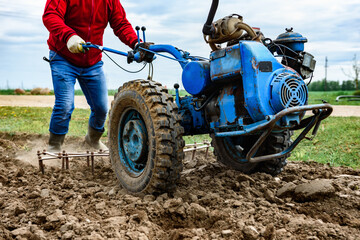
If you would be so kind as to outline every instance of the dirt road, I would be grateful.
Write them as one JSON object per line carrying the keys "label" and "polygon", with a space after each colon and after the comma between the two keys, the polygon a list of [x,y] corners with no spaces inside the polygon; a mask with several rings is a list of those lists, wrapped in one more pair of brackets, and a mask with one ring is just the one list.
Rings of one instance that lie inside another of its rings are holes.
{"label": "dirt road", "polygon": [[[29,96],[7,95],[0,95],[0,106],[18,106],[41,107],[53,107],[55,96]],[[352,116],[360,117],[360,106],[344,106],[336,105],[338,106],[333,106],[334,110],[331,116],[341,116],[345,117]],[[89,107],[84,96],[75,96],[75,107],[78,108],[88,109]],[[109,108],[113,97],[109,95]]]}
{"label": "dirt road", "polygon": [[[249,240],[300,239],[316,240],[321,239],[360,239],[360,171],[342,167],[331,167],[313,162],[291,162],[285,167],[285,171],[275,178],[267,174],[259,173],[248,175],[226,168],[217,162],[212,154],[206,159],[204,154],[198,153],[195,162],[186,162],[177,189],[173,194],[153,195],[132,195],[118,186],[108,158],[97,159],[94,177],[86,165],[86,159],[70,160],[70,170],[62,172],[58,167],[52,167],[46,162],[45,175],[40,174],[38,168],[19,160],[19,155],[23,158],[37,158],[32,152],[46,142],[47,137],[41,136],[0,134],[0,239],[120,239],[131,240],[166,239],[245,239]],[[81,139],[66,139],[65,147],[75,148]]]}

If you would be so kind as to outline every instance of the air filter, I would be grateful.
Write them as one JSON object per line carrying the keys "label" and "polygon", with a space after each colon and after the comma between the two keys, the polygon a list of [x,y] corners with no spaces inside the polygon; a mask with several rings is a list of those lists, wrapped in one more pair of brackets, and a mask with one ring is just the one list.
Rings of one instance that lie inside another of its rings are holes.
{"label": "air filter", "polygon": [[308,98],[308,92],[307,87],[303,80],[299,76],[286,72],[285,72],[276,76],[273,80],[271,84],[271,98],[270,100],[272,108],[277,112],[279,112],[284,109],[297,106],[301,106],[306,105]]}

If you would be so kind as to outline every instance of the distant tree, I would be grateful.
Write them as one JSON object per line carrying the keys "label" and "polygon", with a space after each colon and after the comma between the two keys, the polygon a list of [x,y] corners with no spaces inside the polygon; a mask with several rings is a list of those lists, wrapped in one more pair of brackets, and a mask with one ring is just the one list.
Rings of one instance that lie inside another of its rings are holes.
{"label": "distant tree", "polygon": [[358,90],[359,90],[359,83],[358,85],[359,80],[360,70],[360,66],[357,60],[357,57],[355,53],[354,55],[352,67],[352,71],[348,72],[348,73],[343,70],[345,69],[342,69],[343,73],[348,77],[354,81],[355,85],[355,89]]}
{"label": "distant tree", "polygon": [[341,85],[341,90],[355,90],[355,84],[353,80],[345,80],[347,81],[343,81]]}
{"label": "distant tree", "polygon": [[[353,80],[346,80],[348,81],[343,81],[341,84],[337,81],[327,81],[327,90],[330,91],[350,90],[355,90],[355,84]],[[309,86],[309,91],[324,91],[325,87],[325,79],[321,80],[312,82]]]}

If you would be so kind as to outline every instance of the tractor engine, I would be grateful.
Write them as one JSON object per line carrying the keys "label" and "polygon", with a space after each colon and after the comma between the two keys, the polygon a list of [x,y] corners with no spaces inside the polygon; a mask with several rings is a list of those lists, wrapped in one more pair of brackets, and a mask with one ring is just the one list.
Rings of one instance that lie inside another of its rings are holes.
{"label": "tractor engine", "polygon": [[[195,97],[183,97],[180,111],[184,119],[190,120],[183,124],[186,134],[217,132],[225,132],[242,130],[246,125],[265,120],[270,116],[274,115],[287,108],[306,105],[308,100],[308,90],[304,80],[312,75],[316,63],[311,54],[304,52],[304,43],[308,40],[298,33],[293,33],[292,29],[281,35],[274,41],[264,37],[258,29],[254,30],[242,21],[242,17],[234,15],[216,21],[215,26],[232,30],[231,36],[218,35],[218,39],[210,37],[206,38],[214,52],[210,53],[210,61],[191,61],[184,68],[182,76],[183,85],[186,91]],[[276,124],[275,129],[287,129],[299,124],[304,114],[299,112],[283,116]],[[230,28],[228,24],[236,25],[239,29],[235,31],[235,27]],[[226,47],[222,48],[216,44],[227,43]],[[228,32],[231,30],[223,31],[216,29],[216,33]],[[281,63],[274,57],[282,57]],[[249,38],[254,40],[243,40]]]}

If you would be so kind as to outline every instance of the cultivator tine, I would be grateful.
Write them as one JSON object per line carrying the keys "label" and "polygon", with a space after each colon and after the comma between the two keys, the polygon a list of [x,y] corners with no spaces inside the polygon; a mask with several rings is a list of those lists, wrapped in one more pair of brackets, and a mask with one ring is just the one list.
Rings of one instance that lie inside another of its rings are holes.
{"label": "cultivator tine", "polygon": [[207,141],[202,142],[204,143],[198,143],[194,142],[193,144],[186,144],[185,147],[184,152],[192,152],[192,155],[191,160],[194,160],[196,155],[196,152],[201,149],[206,149],[205,152],[205,158],[207,158],[210,146],[211,146],[209,142]]}
{"label": "cultivator tine", "polygon": [[42,160],[40,151],[37,151],[38,158],[39,162],[39,168],[42,173],[43,175],[44,173],[44,169],[43,160]]}
{"label": "cultivator tine", "polygon": [[69,159],[68,154],[65,154],[66,168],[66,170],[69,170]]}
{"label": "cultivator tine", "polygon": [[94,174],[94,152],[91,152],[91,169],[93,176]]}
{"label": "cultivator tine", "polygon": [[207,145],[205,156],[205,159],[207,159],[209,149],[210,145],[209,142],[205,141],[204,144]]}
{"label": "cultivator tine", "polygon": [[95,161],[95,157],[108,157],[109,155],[108,151],[100,150],[98,151],[100,152],[94,152],[86,151],[86,153],[69,153],[65,151],[57,153],[48,152],[45,150],[41,151],[37,151],[37,153],[39,164],[39,168],[43,175],[45,171],[44,167],[45,169],[44,161],[51,160],[61,160],[62,166],[62,170],[69,170],[70,168],[70,157],[71,159],[78,158],[86,158],[86,163],[88,168],[92,167],[91,168],[92,175],[93,173],[94,175]]}
{"label": "cultivator tine", "polygon": [[62,169],[64,172],[65,168],[65,159],[63,158],[61,153],[58,153],[59,160],[60,158],[62,161]]}
{"label": "cultivator tine", "polygon": [[194,160],[196,152],[197,145],[196,144],[198,143],[194,142],[194,147],[192,155],[192,160]]}
{"label": "cultivator tine", "polygon": [[90,167],[90,160],[89,151],[87,151],[87,156],[88,154],[87,159],[87,167]]}

